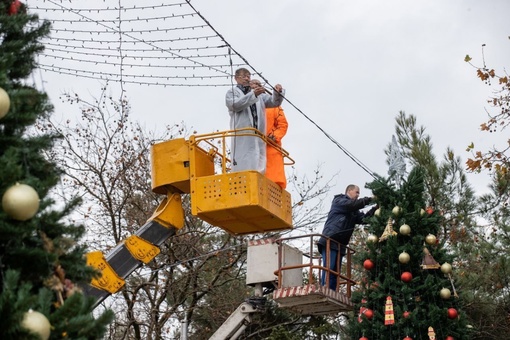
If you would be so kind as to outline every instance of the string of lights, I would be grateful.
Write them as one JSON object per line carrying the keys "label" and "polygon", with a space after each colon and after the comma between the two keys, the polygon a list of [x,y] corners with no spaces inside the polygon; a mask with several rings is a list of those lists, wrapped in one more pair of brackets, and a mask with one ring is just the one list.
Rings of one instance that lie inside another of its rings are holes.
{"label": "string of lights", "polygon": [[[62,60],[71,60],[84,63],[103,64],[111,65],[120,67],[121,64],[106,60],[103,60],[79,59],[71,57],[67,57],[43,53],[39,56]],[[175,65],[166,65],[146,64],[142,63],[136,64],[131,64],[123,63],[122,66],[124,67],[149,68],[168,68],[183,69],[194,68],[192,69],[208,67],[208,66],[201,65],[197,66]],[[225,77],[224,75],[218,75],[202,76],[192,75],[195,77],[202,79],[206,78]],[[107,56],[107,57],[111,58],[120,59],[126,59],[116,55]],[[210,67],[219,68],[224,67],[224,65],[219,64],[215,65],[209,65]],[[96,55],[101,57],[105,57],[105,56],[96,54]],[[89,56],[94,54],[86,54]],[[169,78],[164,76],[163,78]],[[185,78],[182,75],[181,78]]]}
{"label": "string of lights", "polygon": [[[126,11],[137,10],[135,11],[146,9],[156,9],[161,8],[174,7],[187,6],[187,2],[177,2],[175,3],[166,3],[168,4],[163,3],[156,5],[150,5],[142,6],[138,5],[117,7],[112,7],[108,6],[104,7],[91,9],[92,8],[86,8],[80,10],[86,12],[95,12],[114,11],[118,12],[119,10]],[[52,11],[55,9],[52,7],[37,6],[37,9],[44,11]],[[43,3],[46,3],[46,0],[43,0]]]}
{"label": "string of lights", "polygon": [[[208,83],[205,86],[203,82],[191,83],[193,82],[184,83],[181,81],[188,81],[189,79],[185,77],[171,76],[175,79],[179,79],[181,83],[176,83],[174,82],[170,83],[166,77],[153,75],[144,77],[147,81],[139,81],[140,76],[125,74],[122,76],[129,79],[124,79],[125,82],[131,84],[148,85],[152,85],[182,87],[199,87],[203,86],[214,87],[224,87],[229,85],[227,82],[223,83]],[[92,71],[73,69],[68,69],[53,65],[39,64],[39,68],[44,71],[56,72],[56,73],[76,76],[91,79],[105,80],[110,82],[119,81],[120,74],[116,73],[108,73],[97,71],[92,72]],[[199,81],[202,79],[206,80],[206,78],[201,78],[196,76],[192,79]],[[134,80],[129,80],[130,77]],[[153,79],[155,81],[148,81]],[[229,77],[223,77],[227,79]]]}
{"label": "string of lights", "polygon": [[[44,43],[49,49],[39,57],[39,67],[42,71],[51,72],[79,77],[151,86],[199,87],[203,86],[212,87],[231,86],[232,66],[249,68],[269,85],[268,80],[249,63],[242,55],[237,52],[200,12],[196,10],[189,0],[163,4],[141,6],[130,0],[120,1],[116,4],[103,2],[104,7],[90,8],[88,2],[79,2],[48,0],[39,1],[27,0],[29,9],[39,14],[41,20],[48,20],[52,22],[52,34]],[[374,178],[373,172],[315,122],[285,97],[287,102],[299,112],[362,169]],[[124,69],[129,69],[131,73],[125,73]],[[217,82],[225,78],[225,82]]]}
{"label": "string of lights", "polygon": [[[71,54],[70,48],[74,54],[95,55],[104,56],[104,51],[113,52],[118,52],[118,50],[109,46],[104,47],[98,46],[93,47],[77,46],[70,46],[65,44],[53,43],[50,42],[45,44],[47,50],[52,50],[57,49],[67,55]],[[181,59],[181,57],[173,56],[151,55],[147,55],[143,53],[148,50],[143,49],[131,48],[123,48],[122,51],[129,52],[140,52],[140,54],[129,54],[125,56],[134,59],[177,59]],[[190,58],[228,58],[229,55],[226,53],[219,53],[217,54],[197,54],[195,55],[191,54],[187,56]],[[90,52],[91,51],[98,51],[98,53]]]}
{"label": "string of lights", "polygon": [[[59,66],[65,69],[80,69],[84,60],[88,59],[93,54],[83,56],[84,51],[97,51],[97,48],[106,48],[113,51],[121,51],[117,56],[124,59],[134,58],[149,65],[148,59],[159,56],[163,66],[165,59],[160,56],[170,56],[179,61],[184,66],[190,66],[201,67],[208,70],[211,74],[218,73],[228,76],[227,61],[223,67],[214,66],[201,60],[199,51],[217,49],[225,43],[215,37],[202,21],[192,19],[197,17],[194,13],[190,13],[188,6],[167,6],[163,7],[147,6],[142,9],[131,7],[127,10],[120,6],[104,6],[109,9],[117,9],[104,12],[97,8],[79,8],[85,4],[71,4],[65,5],[65,1],[57,1],[45,0],[44,5],[44,12],[39,12],[38,2],[31,8],[31,2],[26,3],[29,7],[39,14],[41,20],[51,20],[53,30],[51,35],[48,39],[48,44],[60,44],[65,51],[53,51],[40,57],[40,64],[54,64],[57,58]],[[163,67],[154,73],[160,74],[161,79],[174,79],[170,76],[174,71],[174,67]],[[105,62],[105,66],[111,69],[107,73],[118,73],[118,63]],[[120,45],[137,46],[138,53],[134,55],[124,48],[120,50]],[[203,81],[212,77],[200,74],[197,78]],[[162,85],[177,85],[170,82],[157,82]],[[194,75],[189,73],[184,76],[188,79],[193,79]],[[82,56],[74,55],[80,47]],[[171,9],[172,13],[164,13],[162,9]],[[147,76],[144,69],[139,75]],[[99,73],[95,78],[102,78]],[[45,58],[54,59],[48,62]],[[135,13],[131,17],[127,17],[131,13]],[[179,18],[179,24],[174,23]],[[52,68],[54,72],[59,68]],[[201,44],[206,41],[206,45]]]}
{"label": "string of lights", "polygon": [[[159,33],[163,32],[167,32],[174,31],[178,29],[184,30],[189,29],[193,30],[206,27],[204,25],[200,25],[196,26],[191,26],[175,28],[162,28],[158,30],[148,29],[143,29],[133,30],[128,31],[131,33],[145,33],[143,34],[150,33],[159,32]],[[59,33],[65,32],[73,34],[78,33],[86,33],[90,35],[95,34],[116,34],[116,32],[111,32],[107,30],[81,30],[66,28],[55,28],[52,32]],[[177,40],[205,39],[213,38],[216,36],[204,36],[202,37],[187,37],[176,39]],[[71,21],[67,21],[70,22],[75,23],[77,22]]]}

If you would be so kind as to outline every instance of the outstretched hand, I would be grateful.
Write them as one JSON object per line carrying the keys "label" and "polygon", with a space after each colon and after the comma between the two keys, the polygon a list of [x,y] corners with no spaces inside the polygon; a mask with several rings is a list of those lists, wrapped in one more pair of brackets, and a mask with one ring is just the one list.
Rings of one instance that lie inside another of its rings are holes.
{"label": "outstretched hand", "polygon": [[260,94],[261,94],[265,92],[265,88],[261,86],[259,86],[254,88],[253,89],[254,93],[257,98]]}

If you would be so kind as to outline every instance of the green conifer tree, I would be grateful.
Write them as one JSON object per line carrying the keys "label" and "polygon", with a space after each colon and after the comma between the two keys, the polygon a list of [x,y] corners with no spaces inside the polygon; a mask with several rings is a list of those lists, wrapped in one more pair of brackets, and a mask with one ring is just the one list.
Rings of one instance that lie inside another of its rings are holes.
{"label": "green conifer tree", "polygon": [[441,212],[426,204],[424,180],[424,170],[418,167],[412,170],[399,189],[391,180],[380,178],[366,185],[375,195],[380,209],[370,220],[370,235],[367,239],[365,249],[357,254],[357,260],[363,264],[364,270],[360,290],[353,294],[355,317],[349,321],[348,329],[352,339],[375,340],[445,339],[452,340],[469,339],[470,333],[460,297],[451,276],[453,258],[449,254],[447,241],[436,238],[440,230]]}
{"label": "green conifer tree", "polygon": [[83,295],[78,287],[83,283],[88,283],[95,272],[86,263],[84,258],[85,248],[77,243],[84,233],[84,227],[66,222],[66,218],[78,204],[78,199],[67,202],[54,202],[51,197],[51,189],[58,183],[61,172],[53,161],[44,157],[44,152],[51,149],[56,136],[37,132],[34,127],[38,119],[50,114],[52,108],[45,93],[39,91],[27,81],[35,67],[35,56],[45,48],[39,41],[50,32],[50,22],[40,21],[18,0],[0,0],[0,195],[2,202],[0,213],[0,339],[100,339],[114,315],[109,311],[95,317],[93,313],[93,301]]}

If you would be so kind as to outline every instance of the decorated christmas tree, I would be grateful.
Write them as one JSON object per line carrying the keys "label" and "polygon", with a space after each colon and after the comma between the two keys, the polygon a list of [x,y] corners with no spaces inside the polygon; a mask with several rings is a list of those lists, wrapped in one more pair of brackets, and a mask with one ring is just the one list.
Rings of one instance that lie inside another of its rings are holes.
{"label": "decorated christmas tree", "polygon": [[72,224],[67,217],[79,202],[75,199],[65,202],[55,202],[51,197],[51,191],[58,183],[61,172],[51,160],[45,157],[45,152],[51,149],[56,136],[34,129],[36,122],[53,111],[46,95],[29,84],[28,78],[34,70],[36,54],[44,50],[39,40],[50,33],[49,22],[40,22],[36,15],[31,15],[23,3],[17,0],[0,0],[0,195],[2,202],[0,213],[0,339],[100,339],[113,316],[110,311],[93,317],[93,302],[82,294],[79,285],[88,282],[95,273],[86,263],[84,256],[86,249],[78,243],[84,232],[83,226]]}
{"label": "decorated christmas tree", "polygon": [[366,240],[365,249],[358,253],[358,260],[362,263],[364,271],[359,290],[353,295],[356,317],[349,322],[349,332],[352,339],[369,340],[419,340],[429,339],[454,340],[469,339],[469,330],[466,318],[461,309],[462,304],[452,276],[452,258],[448,251],[448,241],[441,237],[440,228],[441,212],[427,204],[424,181],[423,170],[415,167],[406,180],[397,181],[380,178],[366,185],[376,197],[379,208],[370,220],[370,234]]}

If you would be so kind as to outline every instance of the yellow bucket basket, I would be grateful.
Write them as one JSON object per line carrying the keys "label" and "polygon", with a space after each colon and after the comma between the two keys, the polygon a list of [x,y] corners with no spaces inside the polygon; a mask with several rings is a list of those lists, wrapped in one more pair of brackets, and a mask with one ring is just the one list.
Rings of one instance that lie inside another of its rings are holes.
{"label": "yellow bucket basket", "polygon": [[[153,191],[157,193],[178,192],[190,194],[192,214],[213,225],[221,228],[234,235],[239,235],[292,229],[292,219],[291,198],[289,193],[257,171],[228,172],[227,164],[231,161],[226,156],[225,140],[235,135],[239,135],[239,131],[226,131],[211,134],[191,136],[189,141],[182,139],[171,140],[153,145],[151,152],[152,163],[152,183]],[[254,136],[253,131],[247,131],[255,138],[266,138],[261,135]],[[220,173],[215,173],[215,163],[216,167],[221,167]],[[293,162],[282,148],[283,155]],[[220,143],[214,143],[214,139],[219,139]]]}

